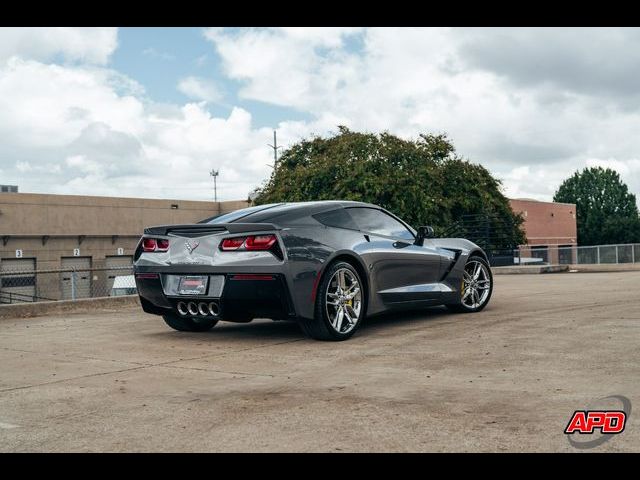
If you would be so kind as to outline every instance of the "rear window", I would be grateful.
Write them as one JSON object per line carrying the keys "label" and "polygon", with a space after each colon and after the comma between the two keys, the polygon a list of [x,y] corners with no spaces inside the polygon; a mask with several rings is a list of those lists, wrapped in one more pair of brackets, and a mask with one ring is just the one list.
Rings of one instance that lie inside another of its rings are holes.
{"label": "rear window", "polygon": [[338,209],[313,215],[314,218],[321,223],[327,226],[348,229],[357,230],[358,228],[351,216],[344,208]]}
{"label": "rear window", "polygon": [[216,224],[227,223],[231,223],[235,221],[259,212],[272,208],[282,204],[270,204],[266,205],[263,205],[245,208],[231,212],[206,219],[198,223]]}

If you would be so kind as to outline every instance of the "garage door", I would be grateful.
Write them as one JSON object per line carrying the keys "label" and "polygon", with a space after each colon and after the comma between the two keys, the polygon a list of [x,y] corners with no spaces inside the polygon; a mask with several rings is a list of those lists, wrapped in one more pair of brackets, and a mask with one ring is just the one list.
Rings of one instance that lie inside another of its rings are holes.
{"label": "garage door", "polygon": [[91,297],[91,257],[61,257],[61,269],[66,270],[74,269],[76,272],[67,271],[61,272],[61,287],[62,299],[74,299]]}
{"label": "garage door", "polygon": [[108,256],[105,258],[106,276],[106,293],[108,296],[113,286],[114,280],[116,276],[125,276],[132,275],[132,270],[133,256],[123,256]]}
{"label": "garage door", "polygon": [[28,301],[35,301],[36,289],[36,281],[35,274],[31,273],[16,273],[19,272],[31,272],[35,271],[36,260],[32,258],[13,259],[0,259],[0,303],[16,303]]}

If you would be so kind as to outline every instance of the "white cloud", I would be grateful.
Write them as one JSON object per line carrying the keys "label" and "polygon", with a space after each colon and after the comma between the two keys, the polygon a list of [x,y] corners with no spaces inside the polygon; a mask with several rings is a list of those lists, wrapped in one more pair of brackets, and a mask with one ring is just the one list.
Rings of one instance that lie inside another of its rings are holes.
{"label": "white cloud", "polygon": [[539,87],[543,84],[553,87],[558,95],[565,90],[606,96],[627,98],[637,96],[640,90],[634,80],[640,73],[640,30],[628,28],[519,28],[495,28],[490,30],[479,28],[459,30],[459,56],[461,63],[494,73],[517,85]]}
{"label": "white cloud", "polygon": [[[312,134],[335,132],[338,124],[365,131],[385,131],[413,138],[424,132],[447,132],[461,155],[483,164],[504,181],[505,191],[510,196],[550,199],[561,181],[583,166],[608,165],[618,170],[633,192],[640,192],[639,136],[640,104],[636,97],[634,56],[628,58],[620,45],[636,45],[637,31],[617,30],[559,32],[433,28],[282,28],[261,29],[208,29],[204,34],[215,49],[225,75],[239,86],[238,97],[286,107],[307,113],[312,120],[284,120],[278,126],[278,142],[285,146]],[[176,87],[194,102],[183,105],[154,103],[141,85],[106,65],[117,45],[117,32],[111,29],[4,29],[0,31],[0,167],[7,182],[20,184],[22,190],[139,196],[206,199],[212,197],[211,168],[220,168],[219,196],[224,199],[242,199],[269,174],[271,129],[255,127],[251,111],[237,106],[224,115],[212,115],[209,105],[223,100],[216,80],[202,76],[184,76]],[[517,56],[536,58],[533,70]],[[600,65],[615,65],[606,72],[596,72]]]}
{"label": "white cloud", "polygon": [[68,167],[78,170],[83,173],[90,174],[99,175],[103,173],[105,167],[109,166],[100,163],[93,160],[88,159],[83,155],[76,155],[74,156],[67,157],[65,162]]}
{"label": "white cloud", "polygon": [[564,179],[568,176],[568,172],[572,172],[572,168],[571,164],[564,164],[552,169],[539,166],[525,166],[517,167],[503,174],[502,177],[504,184],[504,194],[511,198],[524,198],[550,201],[551,200],[557,188]]}
{"label": "white cloud", "polygon": [[167,61],[172,61],[176,59],[176,56],[170,53],[166,52],[160,51],[152,47],[148,47],[142,51],[143,55],[153,58],[155,58]]}
{"label": "white cloud", "polygon": [[239,32],[216,29],[208,29],[204,35],[212,41],[223,60],[223,65],[229,77],[246,83],[240,92],[241,96],[248,99],[255,99],[275,104],[311,109],[321,100],[326,100],[335,80],[340,80],[345,76],[356,74],[352,71],[333,72],[332,78],[325,75],[332,66],[324,59],[322,52],[328,50],[330,56],[335,51],[341,67],[347,67],[342,60],[345,55],[342,50],[345,38],[357,33],[360,29],[344,28],[330,28],[243,29]]}
{"label": "white cloud", "polygon": [[249,190],[260,183],[269,173],[270,154],[265,144],[270,137],[270,129],[254,129],[250,112],[236,107],[226,117],[213,117],[203,104],[191,103],[181,106],[166,106],[155,104],[144,98],[143,90],[128,78],[107,68],[80,66],[64,66],[13,57],[0,64],[0,166],[6,179],[19,184],[22,191],[38,191],[64,193],[207,199],[212,198],[212,181],[207,172],[214,167],[220,169],[218,192],[220,199],[246,198]]}
{"label": "white cloud", "polygon": [[44,61],[49,60],[56,55],[60,55],[66,60],[81,61],[101,65],[106,64],[110,56],[115,50],[117,46],[117,29],[109,27],[101,28],[57,27],[3,27],[0,33],[0,62],[12,56],[20,56]]}
{"label": "white cloud", "polygon": [[213,81],[198,77],[190,76],[180,80],[178,84],[178,90],[188,97],[192,99],[215,103],[221,101],[223,97],[218,87]]}
{"label": "white cloud", "polygon": [[131,133],[140,132],[144,127],[141,121],[143,104],[139,97],[128,94],[121,95],[123,79],[121,75],[110,70],[90,67],[67,67],[11,57],[0,70],[0,135],[10,135],[12,141],[27,147],[52,147],[66,144],[78,136],[81,130],[90,122],[104,122],[116,129]]}
{"label": "white cloud", "polygon": [[61,172],[61,166],[59,163],[43,162],[33,165],[28,161],[18,161],[15,165],[16,170],[21,173],[27,173],[32,172],[36,174],[42,175],[53,174]]}
{"label": "white cloud", "polygon": [[[305,126],[319,133],[335,129],[335,120],[360,130],[393,132],[411,138],[422,132],[447,132],[461,155],[483,164],[504,180],[506,193],[549,199],[562,180],[587,164],[590,158],[611,158],[627,166],[637,155],[640,141],[635,133],[640,127],[640,102],[634,101],[640,90],[632,81],[636,67],[634,60],[616,61],[625,56],[623,44],[637,45],[640,40],[639,30],[537,30],[422,28],[374,28],[363,31],[326,31],[323,35],[307,30],[247,29],[239,32],[216,29],[206,33],[206,37],[213,43],[228,75],[241,83],[240,95],[245,98],[286,106],[310,113],[316,119]],[[517,179],[521,166],[530,168],[527,179]],[[357,40],[357,48],[349,47],[347,39]],[[606,66],[608,72],[601,72],[600,64]]]}

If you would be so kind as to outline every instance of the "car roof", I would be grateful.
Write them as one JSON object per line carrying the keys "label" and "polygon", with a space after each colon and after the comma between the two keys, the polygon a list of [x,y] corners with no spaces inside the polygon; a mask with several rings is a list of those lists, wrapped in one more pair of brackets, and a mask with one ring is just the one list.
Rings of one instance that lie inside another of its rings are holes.
{"label": "car roof", "polygon": [[336,208],[343,208],[351,206],[366,206],[368,207],[381,208],[375,205],[362,202],[353,201],[331,200],[324,200],[322,201],[290,202],[264,205],[262,206],[267,207],[260,211],[266,214],[268,210],[269,215],[278,215],[285,212],[303,211],[306,210],[313,212],[323,209]]}
{"label": "car roof", "polygon": [[293,202],[276,203],[250,207],[232,212],[202,221],[202,223],[242,223],[246,222],[251,223],[261,223],[266,222],[275,217],[279,217],[291,215],[297,217],[305,215],[310,215],[334,208],[358,207],[364,207],[381,208],[378,206],[367,203],[354,201],[334,200],[325,200],[321,201]]}

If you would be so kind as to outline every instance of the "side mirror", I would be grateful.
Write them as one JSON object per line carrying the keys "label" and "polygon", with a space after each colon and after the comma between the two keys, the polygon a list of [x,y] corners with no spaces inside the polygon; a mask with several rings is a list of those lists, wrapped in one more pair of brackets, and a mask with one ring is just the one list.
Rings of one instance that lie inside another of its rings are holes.
{"label": "side mirror", "polygon": [[422,246],[425,238],[433,238],[434,236],[434,231],[432,227],[430,226],[420,226],[417,230],[417,234],[415,242],[415,245]]}

